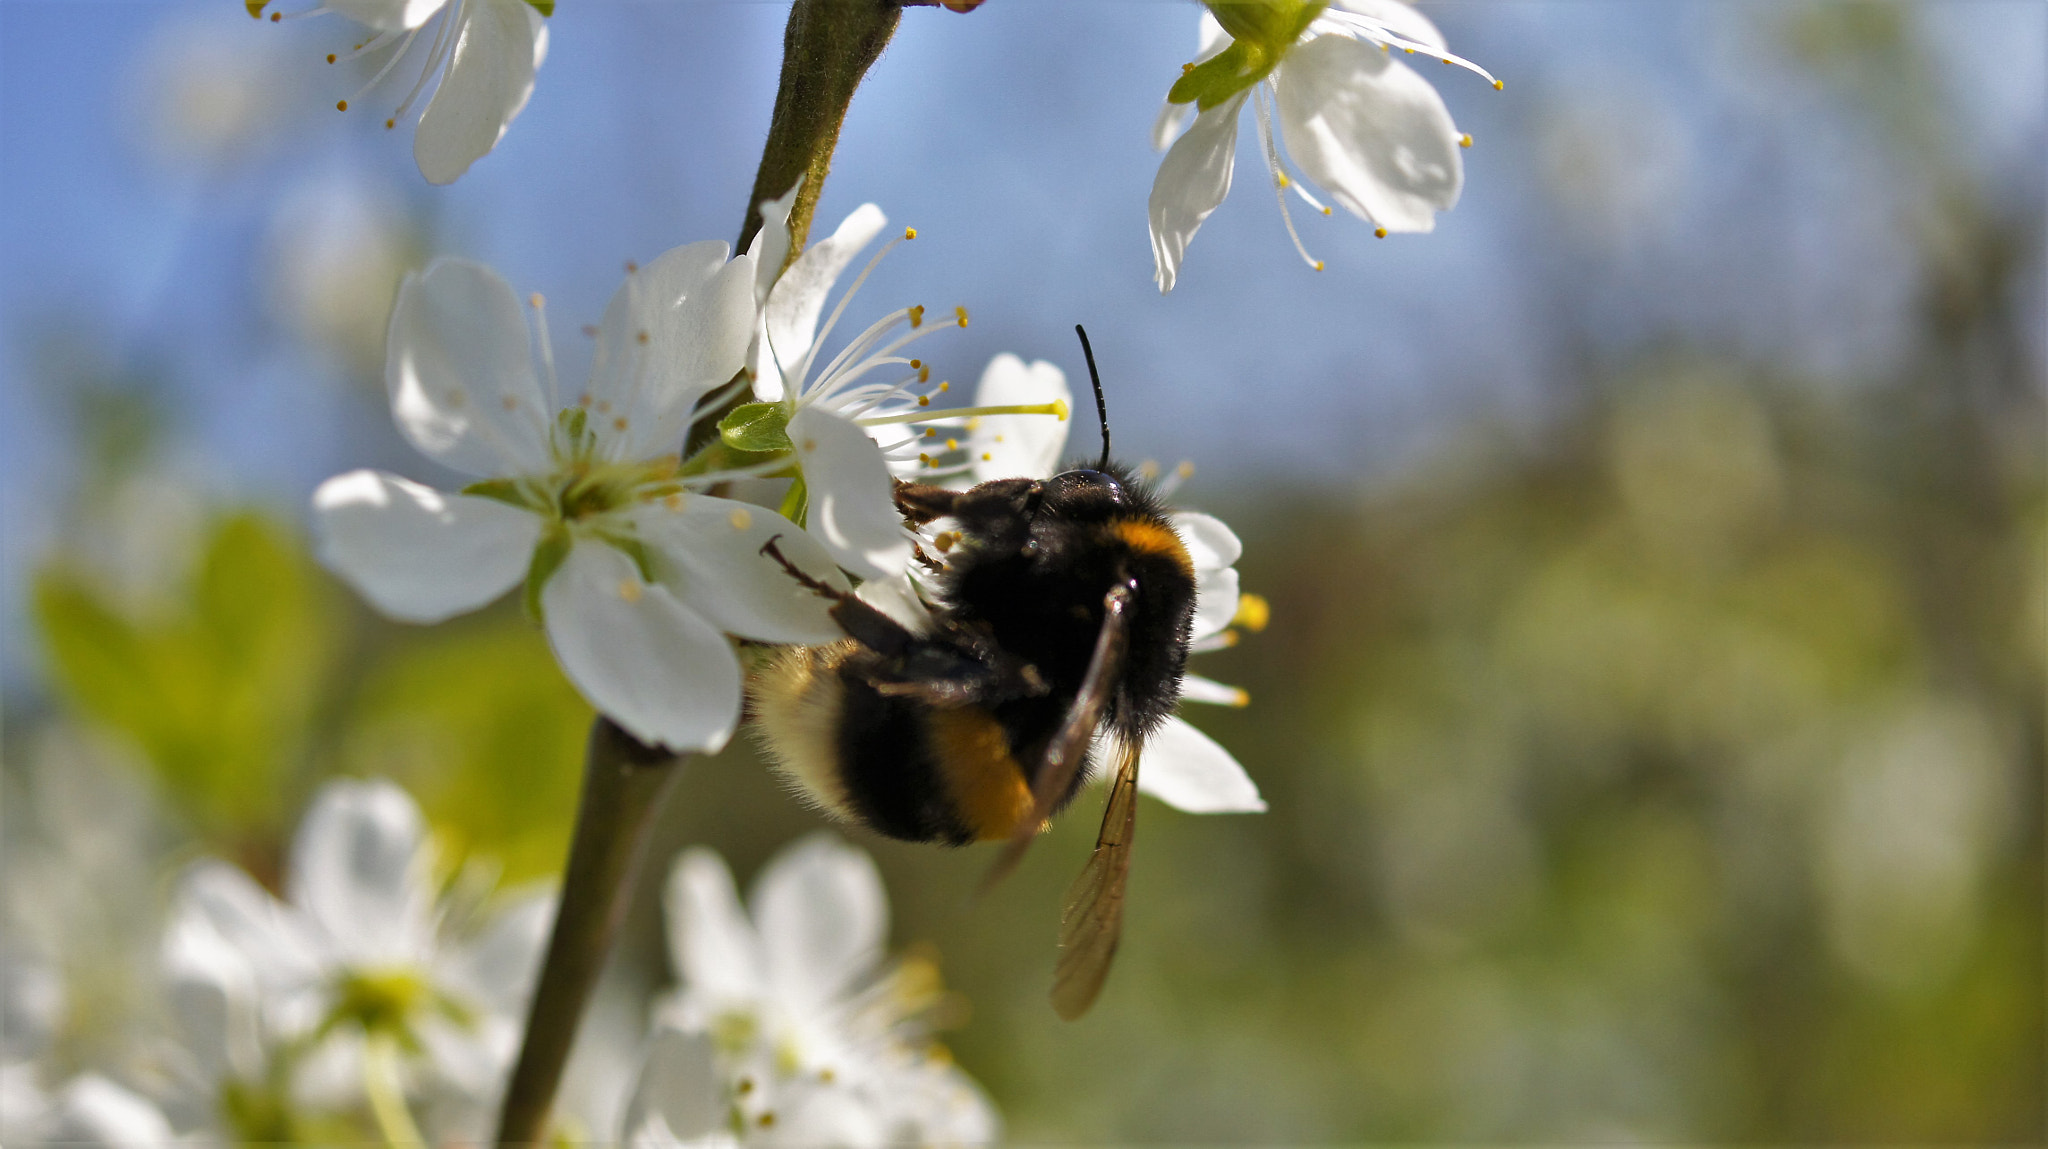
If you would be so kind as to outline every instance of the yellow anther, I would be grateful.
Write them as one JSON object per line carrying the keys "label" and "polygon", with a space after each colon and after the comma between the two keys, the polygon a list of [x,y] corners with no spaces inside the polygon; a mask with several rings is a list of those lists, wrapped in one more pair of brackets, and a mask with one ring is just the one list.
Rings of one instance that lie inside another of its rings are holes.
{"label": "yellow anther", "polygon": [[758,1116],[758,1124],[763,1127],[769,1127],[774,1124],[776,1119],[773,1111],[765,1111]]}
{"label": "yellow anther", "polygon": [[1247,691],[1240,688],[1235,688],[1228,705],[1240,708],[1248,706],[1250,702],[1250,697]]}
{"label": "yellow anther", "polygon": [[1246,593],[1240,595],[1239,603],[1230,625],[1241,626],[1250,631],[1257,632],[1264,631],[1270,620],[1270,604],[1262,595]]}
{"label": "yellow anther", "polygon": [[1374,233],[1377,238],[1386,238],[1389,234],[1387,229],[1383,227],[1376,228]]}
{"label": "yellow anther", "polygon": [[1053,404],[1053,412],[1056,416],[1058,421],[1064,421],[1069,417],[1070,409],[1064,399],[1059,400],[1055,400]]}
{"label": "yellow anther", "polygon": [[1149,483],[1158,476],[1160,468],[1156,460],[1146,459],[1141,462],[1138,467],[1138,476]]}
{"label": "yellow anther", "polygon": [[1493,85],[1496,91],[1504,90],[1504,84],[1502,81],[1496,80]]}
{"label": "yellow anther", "polygon": [[541,310],[544,306],[545,302],[544,297],[538,292],[530,294],[527,301],[530,307],[536,310]]}
{"label": "yellow anther", "polygon": [[981,456],[982,461],[988,461],[992,460],[992,454],[985,452]]}
{"label": "yellow anther", "polygon": [[1411,48],[1405,48],[1404,51],[1407,54],[1415,54],[1415,49]]}
{"label": "yellow anther", "polygon": [[387,118],[383,126],[388,130],[395,129],[395,118]]}
{"label": "yellow anther", "polygon": [[1176,468],[1176,473],[1179,478],[1184,481],[1192,477],[1195,472],[1195,465],[1190,461],[1183,461]]}
{"label": "yellow anther", "polygon": [[925,453],[920,453],[918,457],[921,464],[928,467],[932,465],[932,459],[930,455]]}
{"label": "yellow anther", "polygon": [[917,236],[917,230],[913,227],[906,227],[904,235],[904,240],[914,240]]}
{"label": "yellow anther", "polygon": [[1226,630],[1217,636],[1225,648],[1235,647],[1241,640],[1238,632],[1234,630]]}
{"label": "yellow anther", "polygon": [[613,425],[616,432],[623,432],[627,430],[629,423],[628,419],[623,416],[613,419]]}
{"label": "yellow anther", "polygon": [[801,443],[801,449],[806,453],[812,453],[818,448],[815,439],[807,438]]}
{"label": "yellow anther", "polygon": [[1469,133],[1461,135],[1459,143],[1461,147],[1470,148],[1473,144],[1473,137]]}
{"label": "yellow anther", "polygon": [[909,365],[913,370],[923,368],[922,360],[914,358],[909,361]]}
{"label": "yellow anther", "polygon": [[956,532],[941,532],[934,537],[934,547],[942,553],[949,552],[961,536]]}
{"label": "yellow anther", "polygon": [[925,309],[922,305],[914,305],[908,309],[907,314],[913,329],[921,326]]}
{"label": "yellow anther", "polygon": [[516,396],[506,395],[501,398],[501,404],[504,410],[509,412],[517,410],[518,405],[518,400]]}
{"label": "yellow anther", "polygon": [[832,1084],[836,1079],[836,1075],[833,1069],[826,1067],[819,1070],[819,1075],[820,1081],[826,1084]]}
{"label": "yellow anther", "polygon": [[599,400],[595,405],[596,411],[601,414],[610,414],[612,407],[608,400]]}
{"label": "yellow anther", "polygon": [[338,111],[346,112],[348,109],[348,101],[345,99],[337,101],[336,107]]}
{"label": "yellow anther", "polygon": [[955,313],[958,325],[963,328],[967,326],[969,322],[969,317],[967,309],[963,306],[956,306]]}
{"label": "yellow anther", "polygon": [[937,388],[939,392],[944,393],[950,390],[950,381],[941,381]]}
{"label": "yellow anther", "polygon": [[662,501],[664,506],[672,512],[680,511],[685,504],[685,497],[679,493],[673,493],[666,496]]}
{"label": "yellow anther", "polygon": [[328,53],[325,58],[327,63],[334,64],[337,59],[337,55],[333,53]]}
{"label": "yellow anther", "polygon": [[629,604],[637,603],[643,595],[642,585],[637,581],[632,579],[622,579],[617,586],[618,597]]}
{"label": "yellow anther", "polygon": [[929,406],[930,402],[929,396],[919,396],[918,401],[918,405],[921,407]]}
{"label": "yellow anther", "polygon": [[754,1082],[748,1077],[741,1077],[736,1084],[736,1091],[739,1095],[743,1096],[751,1092],[754,1087]]}
{"label": "yellow anther", "polygon": [[271,22],[276,23],[281,22],[282,16],[281,12],[272,12],[269,18]]}
{"label": "yellow anther", "polygon": [[641,330],[636,333],[636,341],[642,345],[647,345],[650,341],[650,333],[645,330]]}
{"label": "yellow anther", "polygon": [[1283,190],[1291,185],[1291,178],[1284,172],[1275,172],[1276,185]]}
{"label": "yellow anther", "polygon": [[1194,70],[1196,66],[1193,62],[1183,63],[1183,73],[1184,75]]}
{"label": "yellow anther", "polygon": [[928,367],[919,367],[917,373],[918,381],[921,383],[929,382],[930,372]]}
{"label": "yellow anther", "polygon": [[1317,260],[1312,265],[1313,270],[1320,272],[1325,269],[1325,265],[1323,261]]}
{"label": "yellow anther", "polygon": [[589,393],[583,393],[576,402],[579,407],[587,410],[592,406],[593,398]]}
{"label": "yellow anther", "polygon": [[624,267],[627,274],[636,274],[639,267],[635,261],[629,260],[625,262]]}
{"label": "yellow anther", "polygon": [[1446,58],[1441,61],[1447,65],[1454,63],[1451,59]]}
{"label": "yellow anther", "polygon": [[948,438],[946,441],[946,449],[950,451],[958,449],[958,443],[956,439]]}
{"label": "yellow anther", "polygon": [[994,436],[994,442],[999,443],[1004,442],[1004,436],[999,434]]}
{"label": "yellow anther", "polygon": [[935,438],[938,434],[938,430],[933,427],[928,427],[924,433],[925,437],[930,438]]}
{"label": "yellow anther", "polygon": [[750,512],[743,506],[732,510],[729,515],[729,520],[734,530],[746,530],[751,526],[752,520]]}

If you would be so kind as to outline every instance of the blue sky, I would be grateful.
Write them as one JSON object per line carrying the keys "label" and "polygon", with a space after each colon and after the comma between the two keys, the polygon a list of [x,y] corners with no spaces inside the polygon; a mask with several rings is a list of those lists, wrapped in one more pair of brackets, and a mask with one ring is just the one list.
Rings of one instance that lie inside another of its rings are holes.
{"label": "blue sky", "polygon": [[[920,231],[875,274],[850,320],[912,302],[970,307],[973,325],[928,358],[963,383],[1003,349],[1081,370],[1070,327],[1088,323],[1108,382],[1122,454],[1197,461],[1208,483],[1267,477],[1347,483],[1387,473],[1442,430],[1475,413],[1538,413],[1565,313],[1616,355],[1678,336],[1779,357],[1822,378],[1880,367],[1902,288],[1901,193],[1886,180],[1882,146],[1803,83],[1769,34],[1786,4],[1537,0],[1423,4],[1456,48],[1506,80],[1505,93],[1460,70],[1424,64],[1461,126],[1473,134],[1464,200],[1431,235],[1376,240],[1357,220],[1302,218],[1305,239],[1329,270],[1311,273],[1290,249],[1247,130],[1234,192],[1197,238],[1173,295],[1153,290],[1143,205],[1158,161],[1145,140],[1162,95],[1193,48],[1196,7],[1185,0],[992,0],[971,15],[913,9],[853,107],[819,217],[826,227],[864,200]],[[348,46],[352,26],[336,17],[258,24],[232,0],[3,0],[0,15],[0,459],[8,582],[51,539],[70,469],[62,399],[31,369],[36,342],[56,325],[76,326],[107,365],[158,370],[175,446],[215,490],[295,509],[326,474],[368,462],[434,477],[398,451],[377,407],[323,351],[300,344],[269,316],[264,264],[284,202],[322,188],[405,209],[430,222],[429,249],[490,261],[518,286],[547,294],[566,376],[581,371],[576,326],[597,317],[626,260],[736,232],[772,103],[786,3],[715,0],[561,0],[534,99],[497,150],[451,189],[428,189],[411,164],[409,134],[377,125],[408,84],[393,78],[344,116],[331,107],[359,81],[319,56]],[[1952,0],[1921,11],[1942,91],[1966,111],[1957,153],[1999,185],[2039,194],[2047,8],[2024,0]],[[257,138],[224,163],[167,156],[150,140],[180,70],[231,65],[263,71]]]}

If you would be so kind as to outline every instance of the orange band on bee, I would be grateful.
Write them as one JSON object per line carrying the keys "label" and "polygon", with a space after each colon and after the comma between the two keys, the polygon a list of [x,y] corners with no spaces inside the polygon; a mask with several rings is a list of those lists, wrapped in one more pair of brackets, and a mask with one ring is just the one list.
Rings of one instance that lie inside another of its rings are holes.
{"label": "orange band on bee", "polygon": [[1138,553],[1163,555],[1173,559],[1192,579],[1194,571],[1191,559],[1183,543],[1171,528],[1147,519],[1131,518],[1113,521],[1108,528],[1114,536]]}

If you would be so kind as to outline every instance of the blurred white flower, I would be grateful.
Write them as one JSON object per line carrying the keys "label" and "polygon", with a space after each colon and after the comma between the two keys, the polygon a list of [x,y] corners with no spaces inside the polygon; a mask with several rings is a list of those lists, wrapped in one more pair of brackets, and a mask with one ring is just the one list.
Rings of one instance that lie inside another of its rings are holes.
{"label": "blurred white flower", "polygon": [[161,953],[175,1008],[194,1058],[190,1076],[221,1091],[289,1081],[291,1103],[321,1108],[347,1106],[367,1099],[387,1134],[409,1128],[408,1097],[468,1098],[476,1109],[490,1099],[510,1065],[554,905],[550,894],[531,892],[510,896],[487,920],[471,921],[459,901],[439,899],[426,825],[411,798],[389,782],[336,780],[318,793],[291,845],[286,901],[278,901],[237,868],[215,860],[199,863],[182,876]]}
{"label": "blurred white flower", "polygon": [[[343,112],[384,79],[408,53],[422,34],[432,30],[416,82],[385,124],[391,128],[436,77],[439,81],[421,116],[415,135],[414,155],[420,171],[432,184],[451,184],[494,147],[531,96],[535,74],[547,54],[548,32],[540,10],[529,0],[330,0],[308,13],[339,12],[363,25],[373,34],[345,56],[330,54],[329,62],[390,51],[361,92],[337,103]],[[246,0],[251,14],[260,17],[268,0]]]}
{"label": "blurred white flower", "polygon": [[[786,195],[762,205],[763,226],[749,252],[759,261],[756,294],[761,303],[759,327],[749,358],[757,403],[746,406],[727,421],[729,443],[754,449],[793,449],[808,501],[807,524],[843,568],[866,580],[897,575],[911,559],[911,540],[892,496],[892,466],[918,458],[921,424],[971,417],[984,409],[934,409],[931,396],[951,389],[946,380],[933,385],[929,366],[904,354],[911,344],[937,332],[967,326],[966,308],[928,318],[922,305],[894,310],[856,336],[820,369],[817,352],[867,275],[895,244],[916,235],[912,229],[880,249],[819,328],[828,293],[845,267],[886,225],[886,216],[872,204],[861,205],[829,237],[810,245],[778,278],[776,274],[791,244],[786,221],[798,190]],[[1034,412],[1006,406],[995,411],[1065,418],[1066,407],[1047,404]],[[878,370],[893,376],[864,382]]]}
{"label": "blurred white flower", "polygon": [[1239,113],[1248,98],[1254,106],[1258,136],[1290,238],[1304,261],[1319,271],[1324,266],[1303,247],[1285,200],[1289,188],[1323,215],[1330,211],[1284,170],[1282,146],[1300,170],[1346,210],[1376,226],[1378,234],[1432,231],[1435,212],[1454,206],[1463,182],[1461,147],[1471,141],[1458,133],[1440,96],[1419,74],[1391,56],[1391,49],[1422,53],[1468,68],[1500,86],[1483,68],[1447,53],[1443,37],[1430,21],[1398,0],[1281,0],[1271,4],[1217,3],[1200,17],[1200,47],[1195,61],[1174,86],[1153,131],[1154,147],[1167,149],[1148,202],[1157,283],[1163,294],[1173,288],[1185,250],[1203,221],[1220,205],[1231,187]]}
{"label": "blurred white flower", "polygon": [[323,559],[384,613],[409,622],[433,622],[482,606],[525,579],[528,607],[542,618],[562,669],[591,703],[639,739],[679,750],[717,750],[740,717],[740,669],[725,632],[764,642],[824,642],[839,636],[823,601],[758,552],[775,535],[785,556],[823,582],[846,586],[823,548],[774,511],[698,493],[734,472],[683,474],[676,456],[699,402],[740,372],[754,327],[753,255],[729,259],[726,244],[709,242],[676,248],[630,274],[605,311],[589,382],[575,398],[560,394],[543,314],[536,325],[545,380],[536,372],[518,299],[505,281],[483,265],[443,258],[403,282],[390,324],[386,376],[394,418],[406,438],[431,459],[481,480],[451,494],[381,472],[355,471],[327,481],[314,495]]}
{"label": "blurred white flower", "polygon": [[384,350],[386,326],[398,285],[406,271],[414,244],[404,207],[389,190],[345,174],[331,173],[306,180],[282,197],[270,221],[259,287],[274,316],[300,336],[329,350],[365,376],[374,372]]}
{"label": "blurred white flower", "polygon": [[137,143],[155,159],[172,165],[221,166],[248,156],[291,129],[291,119],[278,113],[279,104],[301,93],[281,47],[275,44],[252,45],[245,35],[214,18],[203,18],[170,21],[139,51],[130,97]]}
{"label": "blurred white flower", "polygon": [[655,1010],[660,1031],[627,1114],[626,1137],[639,1146],[774,1144],[852,1147],[987,1143],[999,1136],[999,1119],[979,1088],[929,1041],[930,1016],[945,1000],[932,963],[915,958],[886,963],[887,895],[867,855],[821,833],[796,843],[771,860],[755,884],[749,907],[742,907],[724,861],[706,849],[686,850],[672,869],[666,900],[671,957],[684,984]]}

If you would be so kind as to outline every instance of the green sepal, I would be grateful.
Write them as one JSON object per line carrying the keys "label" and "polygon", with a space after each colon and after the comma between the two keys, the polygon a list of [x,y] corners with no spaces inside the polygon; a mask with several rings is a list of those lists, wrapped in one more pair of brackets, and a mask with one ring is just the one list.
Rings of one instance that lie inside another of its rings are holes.
{"label": "green sepal", "polygon": [[264,8],[267,6],[268,0],[245,0],[245,7],[251,17],[261,19]]}
{"label": "green sepal", "polygon": [[791,411],[780,402],[754,402],[740,405],[721,420],[719,426],[720,439],[729,446],[749,452],[793,451],[793,445],[786,432]]}
{"label": "green sepal", "polygon": [[793,479],[792,484],[786,494],[780,509],[781,514],[799,527],[807,526],[808,491],[804,478],[800,472]]}
{"label": "green sepal", "polygon": [[518,480],[505,478],[478,481],[467,485],[460,489],[459,494],[490,499],[524,510],[546,512],[549,508],[538,503]]}
{"label": "green sepal", "polygon": [[525,0],[544,17],[550,17],[554,14],[555,6],[555,0]]}
{"label": "green sepal", "polygon": [[652,556],[641,540],[634,536],[609,533],[602,533],[598,536],[606,543],[623,553],[633,562],[643,582],[653,585],[657,580],[657,573]]}
{"label": "green sepal", "polygon": [[527,615],[537,623],[545,622],[542,595],[545,585],[567,558],[573,543],[567,530],[557,525],[545,532],[535,547],[524,586],[523,602]]}
{"label": "green sepal", "polygon": [[1195,103],[1200,111],[1215,107],[1267,77],[1327,5],[1322,2],[1296,3],[1225,3],[1219,1],[1208,6],[1219,22],[1233,37],[1232,43],[1207,61],[1189,67],[1169,90],[1168,101],[1175,104]]}

